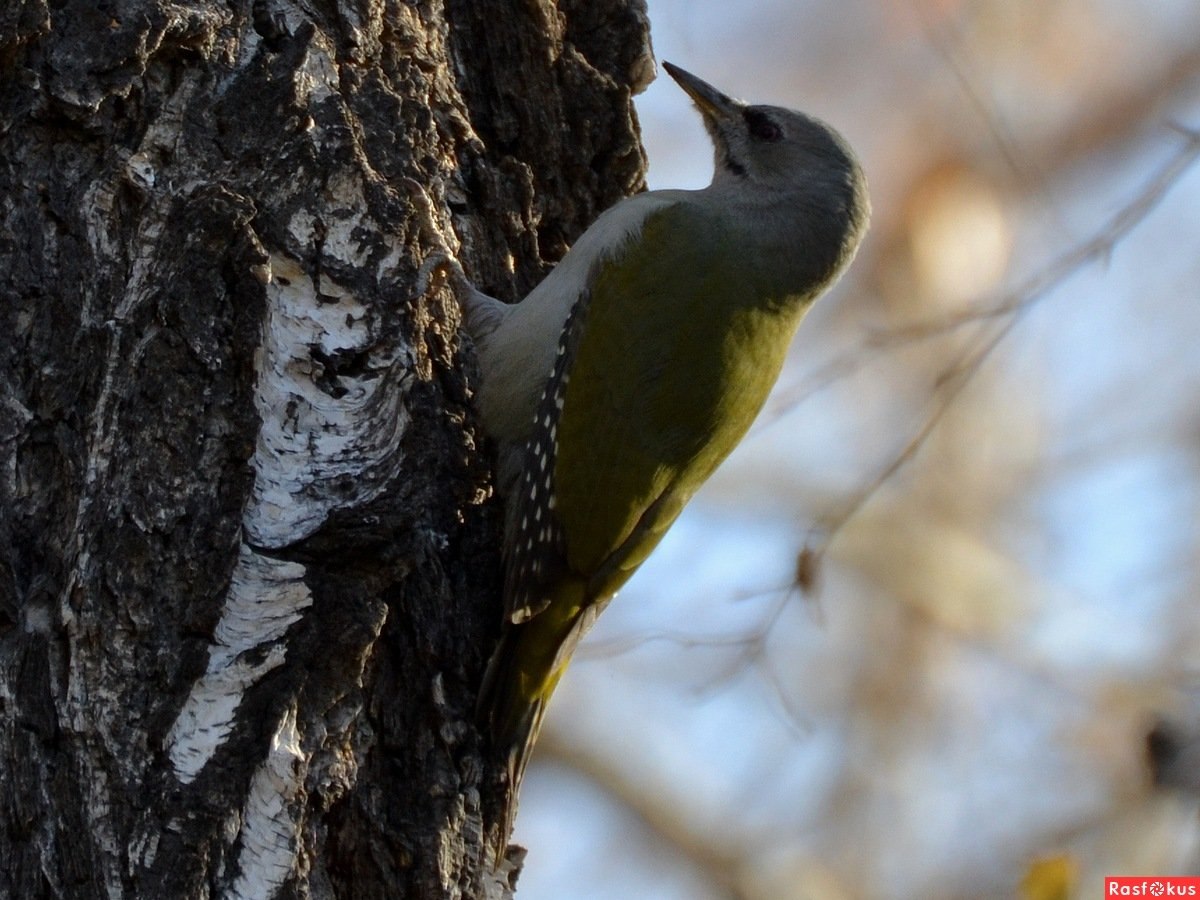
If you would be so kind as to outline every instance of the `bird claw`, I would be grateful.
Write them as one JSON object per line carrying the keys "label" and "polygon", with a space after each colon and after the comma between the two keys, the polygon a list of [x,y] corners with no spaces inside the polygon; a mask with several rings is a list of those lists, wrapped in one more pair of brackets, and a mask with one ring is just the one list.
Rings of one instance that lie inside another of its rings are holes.
{"label": "bird claw", "polygon": [[464,318],[467,329],[475,339],[482,339],[496,328],[509,309],[505,304],[477,290],[466,275],[461,264],[447,244],[442,232],[435,221],[432,203],[424,188],[412,178],[402,178],[399,183],[410,195],[423,240],[435,248],[418,268],[414,299],[424,296],[431,290],[447,285],[454,294]]}
{"label": "bird claw", "polygon": [[434,250],[422,263],[417,272],[416,285],[416,297],[424,296],[433,287],[438,287],[447,282],[463,306],[465,297],[476,292],[446,240],[435,219],[433,204],[423,186],[413,179],[405,177],[399,180],[399,185],[409,194],[423,241],[434,246]]}
{"label": "bird claw", "polygon": [[424,296],[431,288],[439,288],[447,283],[461,303],[464,295],[475,290],[467,278],[459,261],[447,250],[438,250],[427,256],[418,269],[416,277],[416,297]]}

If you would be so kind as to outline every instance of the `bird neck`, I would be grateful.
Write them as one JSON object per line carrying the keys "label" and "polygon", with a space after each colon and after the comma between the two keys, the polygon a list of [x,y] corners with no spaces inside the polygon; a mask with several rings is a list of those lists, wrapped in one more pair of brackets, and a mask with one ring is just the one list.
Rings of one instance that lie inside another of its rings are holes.
{"label": "bird neck", "polygon": [[704,191],[706,207],[723,211],[734,239],[749,259],[760,261],[756,277],[769,295],[779,297],[781,302],[809,302],[825,289],[849,263],[860,239],[866,218],[863,208],[864,200],[851,184],[833,185],[815,180],[780,190],[764,188],[748,189],[745,183],[719,179]]}

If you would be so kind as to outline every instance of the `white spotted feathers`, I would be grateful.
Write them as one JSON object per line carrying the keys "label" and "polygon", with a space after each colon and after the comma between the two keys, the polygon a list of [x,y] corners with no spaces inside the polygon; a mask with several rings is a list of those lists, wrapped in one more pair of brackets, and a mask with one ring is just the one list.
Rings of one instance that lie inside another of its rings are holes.
{"label": "white spotted feathers", "polygon": [[555,359],[535,412],[534,428],[525,446],[520,474],[513,490],[515,494],[512,531],[507,549],[505,595],[508,601],[507,616],[514,625],[523,622],[545,609],[552,598],[540,590],[555,580],[565,563],[566,543],[561,524],[556,514],[555,471],[559,422],[564,406],[572,363],[582,330],[590,295],[585,293],[578,298],[567,318],[558,343]]}

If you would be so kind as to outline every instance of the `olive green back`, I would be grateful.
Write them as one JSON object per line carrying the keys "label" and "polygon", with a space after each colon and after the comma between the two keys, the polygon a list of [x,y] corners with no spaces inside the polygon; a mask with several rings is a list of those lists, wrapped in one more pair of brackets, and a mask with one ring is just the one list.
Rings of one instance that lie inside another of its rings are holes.
{"label": "olive green back", "polygon": [[649,554],[692,495],[739,442],[760,410],[781,369],[790,341],[811,297],[789,293],[803,289],[786,261],[770,256],[755,266],[746,254],[787,252],[783,247],[747,246],[749,228],[698,205],[680,203],[650,216],[641,239],[597,272],[559,423],[555,479],[558,518],[569,536],[567,568],[589,580],[589,596],[601,600],[615,592]]}

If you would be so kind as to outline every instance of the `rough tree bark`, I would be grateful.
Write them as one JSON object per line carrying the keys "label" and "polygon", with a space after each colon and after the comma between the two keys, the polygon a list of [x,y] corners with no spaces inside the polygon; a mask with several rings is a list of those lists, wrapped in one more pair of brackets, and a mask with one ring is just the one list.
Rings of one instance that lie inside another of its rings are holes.
{"label": "rough tree bark", "polygon": [[448,292],[418,286],[420,262],[445,239],[484,291],[514,299],[536,282],[601,208],[641,187],[643,163],[630,96],[647,80],[650,48],[642,0],[6,0],[0,11],[0,894],[16,898],[505,897],[509,872],[488,873],[503,784],[472,719],[473,698],[499,622],[497,518],[483,442],[470,412],[471,357]]}

